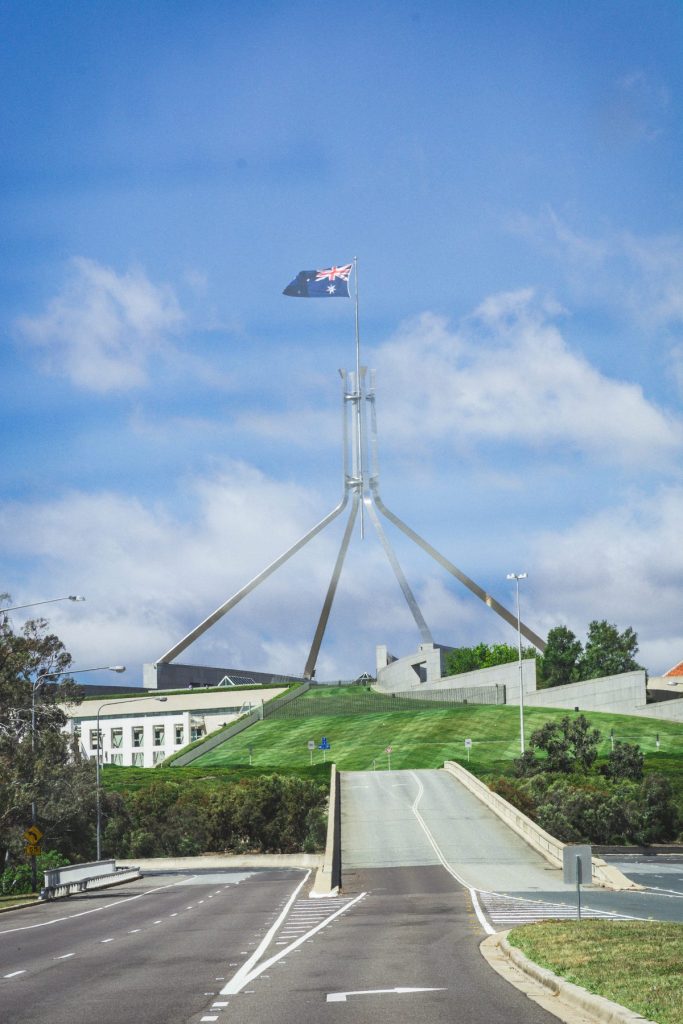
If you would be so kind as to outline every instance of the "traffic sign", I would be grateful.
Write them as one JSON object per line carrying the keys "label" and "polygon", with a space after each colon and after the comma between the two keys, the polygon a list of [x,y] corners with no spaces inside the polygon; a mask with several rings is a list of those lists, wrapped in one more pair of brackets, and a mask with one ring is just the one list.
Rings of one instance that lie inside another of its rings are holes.
{"label": "traffic sign", "polygon": [[36,845],[43,836],[43,833],[37,825],[33,824],[23,833],[23,838],[27,844]]}
{"label": "traffic sign", "polygon": [[32,857],[40,855],[42,852],[42,846],[35,844],[27,844],[25,851],[25,855]]}
{"label": "traffic sign", "polygon": [[309,740],[307,746],[309,750],[309,751],[313,751],[315,748],[315,741],[313,740]]}
{"label": "traffic sign", "polygon": [[325,751],[331,749],[328,741],[326,737],[323,736],[320,744],[319,745],[319,749],[320,749]]}
{"label": "traffic sign", "polygon": [[465,747],[468,748],[468,749],[472,747],[472,739],[470,738],[466,738],[464,742],[465,742]]}
{"label": "traffic sign", "polygon": [[386,753],[390,755],[393,751],[393,748],[390,746],[388,746],[385,751]]}

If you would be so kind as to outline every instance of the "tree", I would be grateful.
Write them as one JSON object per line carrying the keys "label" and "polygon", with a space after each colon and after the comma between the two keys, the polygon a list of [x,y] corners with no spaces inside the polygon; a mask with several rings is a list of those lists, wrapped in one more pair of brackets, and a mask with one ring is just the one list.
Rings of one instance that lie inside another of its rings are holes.
{"label": "tree", "polygon": [[529,745],[532,751],[540,750],[545,752],[546,758],[543,764],[543,770],[548,772],[571,773],[575,771],[588,771],[595,762],[598,744],[601,737],[599,730],[592,728],[584,715],[579,715],[575,717],[565,716],[559,721],[549,721],[532,733]]}
{"label": "tree", "polygon": [[616,625],[609,623],[605,620],[594,620],[589,624],[586,645],[583,653],[578,662],[578,678],[584,680],[618,674],[643,668],[634,660],[638,649],[638,640],[637,635],[632,628],[628,627],[620,633]]}
{"label": "tree", "polygon": [[631,744],[617,740],[614,744],[614,748],[608,756],[606,764],[601,769],[603,775],[613,781],[622,780],[639,781],[643,779],[644,771],[644,756],[637,744]]}
{"label": "tree", "polygon": [[[58,704],[75,700],[79,691],[72,681],[51,682],[50,673],[59,680],[71,663],[70,656],[57,636],[48,632],[48,623],[42,619],[31,620],[16,634],[7,617],[0,612],[0,858],[4,860],[7,854],[23,857],[22,833],[31,821],[31,803],[35,801],[38,813],[38,822],[45,835],[45,845],[75,859],[91,854],[94,789],[94,768],[70,747],[69,738],[61,731],[66,719]],[[34,715],[31,707],[35,697]]]}
{"label": "tree", "polygon": [[546,687],[552,687],[562,685],[574,681],[578,678],[578,671],[577,666],[583,652],[582,645],[573,632],[565,626],[558,626],[551,629],[548,634],[546,648],[540,661],[540,678]]}
{"label": "tree", "polygon": [[[519,656],[518,648],[503,643],[489,644],[483,642],[473,647],[465,647],[455,648],[447,653],[445,661],[445,675],[454,675],[504,664],[516,662]],[[522,658],[529,658],[538,656],[534,647],[522,648]]]}

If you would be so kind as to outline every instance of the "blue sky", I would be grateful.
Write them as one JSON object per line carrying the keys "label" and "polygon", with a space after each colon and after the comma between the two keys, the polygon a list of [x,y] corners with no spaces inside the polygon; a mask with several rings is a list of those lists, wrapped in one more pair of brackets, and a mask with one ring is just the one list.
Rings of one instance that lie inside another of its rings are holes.
{"label": "blue sky", "polygon": [[[683,476],[683,148],[681,141],[683,6],[678,0],[376,2],[329,8],[284,2],[2,2],[0,6],[0,307],[3,462],[0,471],[0,586],[18,603],[77,591],[87,602],[52,606],[50,618],[80,666],[125,661],[129,681],[331,509],[341,493],[338,368],[353,364],[353,303],[285,299],[281,289],[301,270],[359,259],[363,361],[377,369],[382,489],[390,508],[505,604],[514,601],[505,573],[526,570],[522,616],[540,632],[565,622],[581,636],[594,617],[637,629],[643,663],[655,674],[679,661],[683,651]],[[187,660],[295,673],[303,667],[344,524],[338,522],[187,653]],[[375,643],[405,654],[419,639],[378,543],[355,538],[319,662],[319,677],[345,677],[373,668]],[[437,640],[451,644],[514,639],[514,633],[393,532],[390,536]]]}

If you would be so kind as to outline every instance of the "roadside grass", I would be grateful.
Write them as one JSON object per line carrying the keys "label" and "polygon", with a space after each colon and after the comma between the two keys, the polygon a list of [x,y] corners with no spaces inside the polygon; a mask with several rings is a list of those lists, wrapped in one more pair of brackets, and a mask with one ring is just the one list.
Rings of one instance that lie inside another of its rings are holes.
{"label": "roadside grass", "polygon": [[509,934],[509,942],[520,949],[529,959],[595,994],[603,996],[659,1024],[683,1024],[683,925],[665,922],[617,921],[584,920],[580,922],[547,922],[515,928]]}
{"label": "roadside grass", "polygon": [[10,895],[0,895],[0,911],[26,905],[32,904],[38,902],[38,895],[32,894],[23,894],[14,896]]}

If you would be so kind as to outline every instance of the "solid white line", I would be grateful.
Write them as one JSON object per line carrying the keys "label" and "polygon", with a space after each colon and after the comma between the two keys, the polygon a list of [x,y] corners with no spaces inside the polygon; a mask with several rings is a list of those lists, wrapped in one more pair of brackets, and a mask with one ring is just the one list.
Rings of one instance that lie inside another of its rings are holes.
{"label": "solid white line", "polygon": [[21,975],[27,971],[24,969],[20,970],[4,975],[4,978],[8,979],[11,978]]}
{"label": "solid white line", "polygon": [[183,884],[183,881],[170,883],[166,885],[154,887],[139,894],[102,906],[42,922],[34,924],[16,927],[0,931],[0,935],[9,934],[14,932],[44,927],[52,925],[109,909],[117,908],[128,902],[140,899],[145,896],[161,891],[168,888]]}
{"label": "solid white line", "polygon": [[424,788],[418,776],[413,772],[410,772],[418,786],[418,792],[411,809],[442,865],[456,881],[469,891],[475,913],[486,934],[493,934],[495,930],[488,924],[477,899],[476,890],[467,883],[451,866],[447,861],[429,829],[417,808],[424,792]]}
{"label": "solid white line", "polygon": [[67,953],[54,958],[56,960],[58,960],[67,959],[72,957],[76,954],[72,953]]}
{"label": "solid white line", "polygon": [[108,938],[99,941],[104,944],[114,941],[114,939],[112,938]]}
{"label": "solid white line", "polygon": [[[221,991],[220,995],[235,994],[246,982],[248,972],[265,950],[296,899],[299,893],[309,878],[311,873],[310,868],[285,904],[283,909],[256,949],[249,958],[235,974],[231,980]],[[237,988],[230,987],[238,984]]]}
{"label": "solid white line", "polygon": [[[221,991],[220,995],[235,994],[240,991],[243,986],[253,980],[278,961],[282,964],[283,958],[302,944],[332,921],[354,905],[367,894],[363,892],[341,907],[334,913],[268,959],[260,964],[249,973],[245,970],[247,964],[241,969]],[[269,935],[277,930],[277,921],[269,933]],[[259,949],[264,948],[267,944],[264,939]],[[252,957],[251,962],[256,962],[256,958]],[[286,913],[286,907],[282,914]]]}

